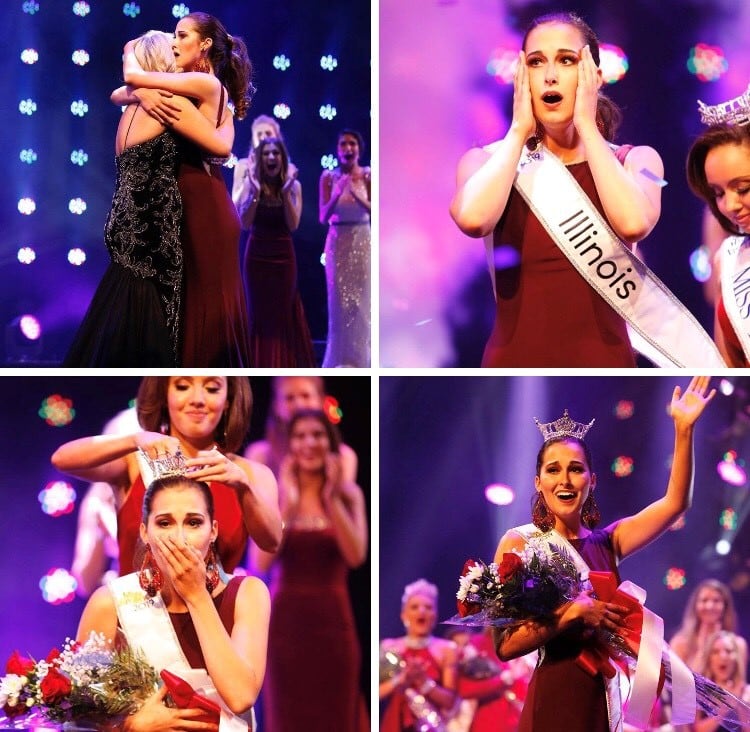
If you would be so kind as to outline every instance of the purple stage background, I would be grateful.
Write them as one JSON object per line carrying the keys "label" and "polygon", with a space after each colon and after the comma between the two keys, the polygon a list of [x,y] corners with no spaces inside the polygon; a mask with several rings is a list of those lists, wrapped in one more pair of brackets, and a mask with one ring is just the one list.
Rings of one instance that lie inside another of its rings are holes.
{"label": "purple stage background", "polygon": [[[0,534],[3,538],[3,550],[0,554],[0,606],[3,612],[0,627],[0,663],[4,669],[6,660],[14,649],[36,658],[44,658],[53,646],[59,647],[67,637],[74,637],[85,600],[77,597],[56,606],[44,601],[39,585],[40,579],[53,567],[71,569],[79,502],[89,484],[65,476],[55,470],[49,459],[53,451],[62,443],[76,438],[100,433],[105,423],[134,399],[140,379],[131,377],[0,377],[0,388],[7,397],[2,431],[6,452],[0,468],[0,481],[3,509],[0,515]],[[359,457],[359,482],[364,492],[369,516],[371,489],[370,450],[371,440],[370,377],[326,377],[326,392],[338,400],[343,416],[340,427],[344,441],[355,449]],[[363,654],[362,687],[369,693],[370,611],[370,559],[350,575],[350,588]],[[73,512],[54,518],[45,514],[37,497],[48,481],[69,480],[78,495]],[[263,434],[270,394],[270,377],[254,377],[250,379],[254,397],[253,415],[248,441],[259,439]],[[49,426],[39,414],[43,401],[56,394],[72,401],[75,417],[67,427]]]}
{"label": "purple stage background", "polygon": [[[660,222],[638,251],[646,262],[709,331],[712,327],[712,311],[692,273],[688,257],[701,243],[702,203],[688,191],[684,170],[688,147],[701,128],[696,99],[712,104],[740,95],[750,82],[750,55],[747,50],[750,4],[743,0],[498,0],[380,0],[380,246],[380,363],[384,366],[478,366],[494,317],[494,304],[483,242],[464,237],[448,215],[458,160],[467,149],[503,138],[511,120],[513,86],[497,82],[492,74],[503,51],[517,54],[524,31],[531,18],[544,12],[575,10],[593,27],[601,42],[619,46],[630,60],[625,77],[602,89],[623,109],[624,121],[615,142],[654,146],[664,160],[666,181]],[[687,69],[692,48],[707,43],[708,71],[718,74],[715,81],[702,82]]]}
{"label": "purple stage background", "polygon": [[[596,498],[602,513],[602,526],[634,513],[665,493],[674,440],[673,422],[666,412],[675,385],[688,386],[689,377],[634,376],[604,377],[527,376],[509,377],[383,377],[380,381],[380,567],[380,611],[380,637],[401,636],[400,603],[404,586],[421,576],[435,583],[440,591],[438,618],[444,620],[456,613],[455,594],[464,560],[472,557],[491,561],[500,537],[508,528],[529,522],[537,451],[543,442],[532,418],[547,422],[558,418],[566,407],[577,422],[597,420],[587,437],[597,476]],[[621,575],[648,590],[647,607],[663,617],[668,639],[677,629],[690,592],[702,580],[712,576],[730,585],[739,612],[740,632],[750,636],[750,534],[743,522],[750,507],[747,483],[732,487],[721,479],[716,466],[728,450],[736,451],[738,465],[750,456],[750,391],[747,377],[730,379],[733,395],[717,394],[695,429],[695,496],[682,529],[672,530],[621,564]],[[515,502],[502,508],[485,500],[484,487],[497,482],[507,484],[515,491]],[[724,509],[735,510],[736,528],[727,532],[719,525]],[[674,580],[684,571],[684,586],[670,591],[664,582],[671,568]],[[728,554],[720,556],[714,547],[721,537],[731,542]],[[633,471],[625,477],[616,477],[613,468],[625,473],[631,458]]]}
{"label": "purple stage background", "polygon": [[[317,2],[301,0],[267,3],[250,0],[205,0],[195,5],[165,0],[66,2],[46,0],[15,0],[0,5],[0,23],[8,34],[1,53],[4,72],[0,81],[0,109],[7,124],[0,142],[0,153],[7,166],[0,202],[2,254],[0,261],[0,326],[4,327],[23,314],[32,314],[41,325],[42,338],[30,344],[9,332],[0,364],[54,366],[62,360],[109,260],[102,235],[115,183],[114,138],[121,111],[108,98],[122,78],[122,49],[126,41],[152,28],[172,31],[184,10],[200,10],[216,15],[231,33],[245,39],[254,68],[255,97],[247,118],[235,124],[234,156],[247,157],[252,119],[261,114],[275,116],[277,105],[287,105],[289,114],[279,109],[279,120],[291,158],[298,167],[303,196],[303,211],[299,229],[294,233],[301,293],[314,340],[326,341],[327,319],[324,271],[320,261],[327,230],[318,220],[318,184],[325,156],[335,156],[338,129],[349,127],[360,130],[367,145],[360,162],[369,163],[370,125],[370,5],[365,0]],[[86,262],[78,267],[68,262],[68,252],[76,247],[86,254]],[[21,247],[34,251],[35,261],[23,265],[17,257]],[[24,216],[19,210],[19,201],[32,198],[37,208]],[[85,200],[86,210],[77,214],[68,209],[71,199]],[[79,100],[89,105],[84,115],[73,113],[72,104]],[[89,61],[74,63],[73,51],[86,51]],[[27,99],[36,104],[36,111],[28,115],[21,110]],[[231,188],[232,170],[224,168],[226,182]]]}

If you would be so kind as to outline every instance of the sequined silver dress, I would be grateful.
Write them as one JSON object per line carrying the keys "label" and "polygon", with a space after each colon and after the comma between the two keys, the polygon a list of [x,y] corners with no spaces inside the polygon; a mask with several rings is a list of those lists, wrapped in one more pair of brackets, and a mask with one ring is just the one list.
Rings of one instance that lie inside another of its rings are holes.
{"label": "sequined silver dress", "polygon": [[[329,228],[325,246],[325,261],[328,307],[328,335],[323,367],[370,367],[371,325],[371,307],[370,268],[371,254],[370,215],[348,191],[339,198],[329,221]],[[366,183],[362,180],[354,184],[361,198],[367,198]],[[334,173],[333,186],[339,174]]]}

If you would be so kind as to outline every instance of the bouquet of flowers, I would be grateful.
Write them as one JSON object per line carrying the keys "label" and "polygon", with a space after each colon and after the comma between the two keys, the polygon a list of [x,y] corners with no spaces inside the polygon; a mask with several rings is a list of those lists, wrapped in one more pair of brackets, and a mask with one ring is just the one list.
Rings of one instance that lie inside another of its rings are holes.
{"label": "bouquet of flowers", "polygon": [[549,545],[550,552],[537,547],[532,539],[521,552],[505,553],[499,565],[494,562],[488,565],[480,560],[468,560],[464,566],[457,594],[458,614],[444,622],[462,625],[504,626],[532,618],[541,619],[548,617],[561,605],[577,596],[587,585],[581,578],[575,564],[563,547]]}
{"label": "bouquet of flowers", "polygon": [[[457,593],[458,614],[443,622],[451,624],[505,627],[528,620],[543,621],[563,604],[574,599],[581,591],[590,590],[598,600],[618,603],[628,609],[619,633],[599,631],[584,641],[576,663],[593,675],[600,673],[609,678],[615,677],[617,665],[633,679],[639,671],[641,645],[649,642],[656,652],[660,680],[656,694],[661,691],[662,685],[675,692],[674,671],[691,674],[695,690],[695,705],[709,716],[720,720],[727,729],[739,731],[750,727],[750,707],[710,680],[683,667],[681,672],[676,658],[660,637],[647,636],[643,626],[644,614],[651,613],[641,603],[628,582],[618,587],[614,575],[608,572],[591,572],[584,581],[573,560],[563,547],[551,543],[539,544],[531,537],[523,551],[504,554],[500,564],[469,560],[464,565]],[[646,696],[645,719],[654,700]],[[680,692],[685,687],[681,679]]]}
{"label": "bouquet of flowers", "polygon": [[73,722],[106,723],[136,710],[145,699],[156,690],[157,674],[145,660],[128,649],[115,651],[102,635],[93,634],[83,645],[67,639],[61,651],[55,647],[44,660],[37,661],[21,656],[17,650],[11,655],[6,667],[6,675],[0,679],[0,705],[6,721],[21,717],[41,717],[57,723]]}

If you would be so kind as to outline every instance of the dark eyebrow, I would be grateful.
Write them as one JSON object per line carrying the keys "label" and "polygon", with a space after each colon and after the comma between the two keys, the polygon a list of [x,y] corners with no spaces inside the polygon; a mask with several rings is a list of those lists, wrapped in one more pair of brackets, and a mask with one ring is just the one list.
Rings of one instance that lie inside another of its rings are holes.
{"label": "dark eyebrow", "polygon": [[[560,48],[556,51],[556,55],[564,54],[569,53],[579,56],[579,52],[571,49]],[[536,51],[531,51],[526,54],[528,58],[528,56],[536,55],[537,54],[544,55],[544,52],[540,50],[534,50]]]}

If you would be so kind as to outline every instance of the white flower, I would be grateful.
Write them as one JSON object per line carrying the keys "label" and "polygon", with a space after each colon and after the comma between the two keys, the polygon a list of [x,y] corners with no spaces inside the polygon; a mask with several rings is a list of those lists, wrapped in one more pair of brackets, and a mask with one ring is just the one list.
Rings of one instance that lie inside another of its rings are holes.
{"label": "white flower", "polygon": [[0,679],[0,706],[7,704],[12,707],[16,705],[20,694],[28,681],[27,677],[14,674],[9,674]]}

